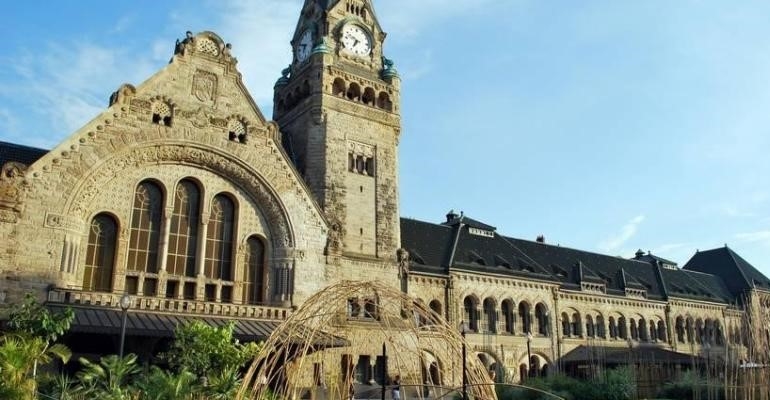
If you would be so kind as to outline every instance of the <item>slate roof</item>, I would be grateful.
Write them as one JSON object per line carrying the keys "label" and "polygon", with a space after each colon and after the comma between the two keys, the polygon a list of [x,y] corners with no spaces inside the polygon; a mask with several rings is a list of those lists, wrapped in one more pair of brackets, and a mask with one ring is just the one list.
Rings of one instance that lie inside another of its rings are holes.
{"label": "slate roof", "polygon": [[[448,274],[450,270],[500,274],[524,279],[543,280],[559,284],[562,288],[579,290],[582,283],[603,284],[607,294],[624,296],[627,289],[644,290],[648,299],[663,300],[673,297],[729,304],[734,304],[745,288],[756,287],[770,290],[770,280],[730,249],[718,249],[699,253],[682,269],[663,266],[676,266],[675,262],[651,255],[628,259],[532,241],[507,237],[497,234],[492,226],[461,215],[449,213],[445,223],[437,224],[409,219],[401,219],[402,247],[408,250],[412,258],[412,268],[417,271]],[[488,231],[492,237],[470,233],[469,226]]]}
{"label": "slate roof", "polygon": [[0,141],[0,167],[7,162],[18,162],[28,166],[35,162],[48,152],[47,150],[31,147]]}
{"label": "slate roof", "polygon": [[749,263],[728,247],[724,247],[705,251],[698,251],[687,263],[684,267],[684,270],[695,271],[718,276],[725,284],[731,295],[739,300],[746,291],[754,288],[766,290],[770,290],[770,280]]}

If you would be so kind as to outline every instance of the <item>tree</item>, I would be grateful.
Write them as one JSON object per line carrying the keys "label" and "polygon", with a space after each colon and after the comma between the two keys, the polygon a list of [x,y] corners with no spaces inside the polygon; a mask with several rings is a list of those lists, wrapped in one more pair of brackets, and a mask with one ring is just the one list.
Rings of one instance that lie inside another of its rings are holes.
{"label": "tree", "polygon": [[183,370],[176,374],[170,371],[165,371],[155,366],[154,365],[144,379],[137,383],[137,388],[141,391],[141,400],[187,400],[192,399],[199,389],[195,375],[188,371]]}
{"label": "tree", "polygon": [[166,360],[171,368],[178,372],[184,370],[190,371],[199,378],[205,377],[210,378],[222,371],[239,369],[258,352],[259,346],[253,343],[241,344],[234,338],[234,323],[229,323],[220,327],[212,327],[202,321],[194,321],[178,327],[175,332],[175,340],[169,351],[163,354],[162,358]]}
{"label": "tree", "polygon": [[[74,311],[69,307],[59,313],[54,313],[38,302],[33,295],[28,293],[25,297],[24,301],[13,308],[9,316],[8,327],[13,331],[25,334],[32,337],[36,337],[41,339],[44,345],[40,350],[40,356],[47,352],[49,347],[53,343],[70,328],[71,323],[74,319]],[[35,357],[32,366],[32,376],[36,378],[38,361],[39,357]]]}
{"label": "tree", "polygon": [[34,371],[38,363],[44,364],[50,362],[53,358],[57,358],[66,363],[72,355],[67,347],[59,344],[50,345],[40,338],[19,334],[8,334],[0,338],[0,399],[16,399],[21,400],[34,399],[37,388]]}
{"label": "tree", "polygon": [[78,390],[92,398],[103,400],[123,400],[131,398],[132,389],[130,385],[132,378],[141,370],[137,365],[137,358],[135,354],[130,354],[122,358],[115,355],[106,356],[100,359],[99,363],[94,363],[82,357],[79,361],[84,368],[76,374],[80,384]]}

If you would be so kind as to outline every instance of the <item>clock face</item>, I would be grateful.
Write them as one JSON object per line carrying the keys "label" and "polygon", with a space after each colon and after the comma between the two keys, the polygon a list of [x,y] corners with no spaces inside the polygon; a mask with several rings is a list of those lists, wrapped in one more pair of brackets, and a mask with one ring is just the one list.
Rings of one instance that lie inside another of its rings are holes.
{"label": "clock face", "polygon": [[371,53],[372,48],[370,36],[361,26],[350,24],[343,27],[342,34],[342,43],[345,50],[354,55],[362,57],[367,56]]}
{"label": "clock face", "polygon": [[296,47],[296,57],[299,62],[303,62],[308,58],[312,51],[313,43],[312,33],[310,30],[306,30],[302,35],[299,42]]}

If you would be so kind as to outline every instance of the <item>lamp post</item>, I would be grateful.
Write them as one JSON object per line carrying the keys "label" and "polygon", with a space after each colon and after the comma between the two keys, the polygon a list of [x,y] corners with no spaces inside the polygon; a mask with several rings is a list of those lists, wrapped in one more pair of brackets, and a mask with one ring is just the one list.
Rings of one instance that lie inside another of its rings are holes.
{"label": "lamp post", "polygon": [[528,377],[532,377],[533,376],[532,369],[531,346],[532,336],[531,332],[527,332],[527,353]]}
{"label": "lamp post", "polygon": [[704,339],[704,348],[706,352],[707,359],[706,366],[706,380],[707,400],[711,400],[712,396],[711,386],[710,365],[710,344],[708,339]]}
{"label": "lamp post", "polygon": [[467,385],[468,385],[467,370],[467,357],[466,334],[466,326],[464,322],[461,322],[460,331],[461,329],[462,345],[462,400],[468,400]]}
{"label": "lamp post", "polygon": [[132,298],[128,294],[124,294],[120,300],[119,305],[122,311],[122,317],[121,330],[119,350],[119,355],[121,359],[124,354],[125,333],[126,329],[127,319],[127,314],[132,302]]}

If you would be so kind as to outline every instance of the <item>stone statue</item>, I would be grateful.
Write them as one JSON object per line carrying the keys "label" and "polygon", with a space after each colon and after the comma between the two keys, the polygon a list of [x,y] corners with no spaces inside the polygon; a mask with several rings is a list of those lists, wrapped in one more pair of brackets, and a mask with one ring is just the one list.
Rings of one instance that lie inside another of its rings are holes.
{"label": "stone statue", "polygon": [[193,45],[194,39],[193,33],[187,30],[185,39],[181,41],[177,39],[175,46],[174,54],[184,55],[187,50]]}
{"label": "stone statue", "polygon": [[408,251],[402,248],[397,250],[397,259],[399,270],[399,278],[402,279],[408,277],[410,271],[409,270],[410,257]]}

